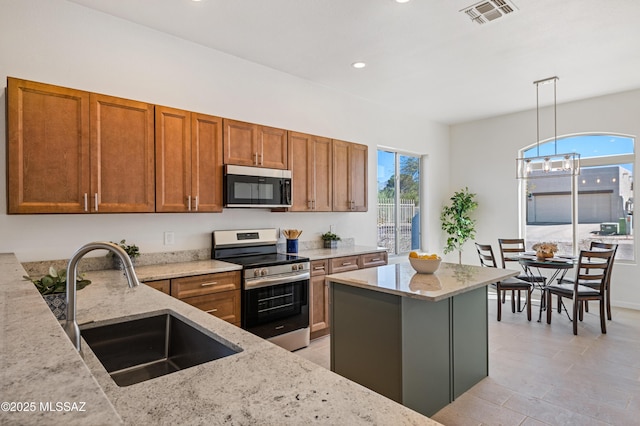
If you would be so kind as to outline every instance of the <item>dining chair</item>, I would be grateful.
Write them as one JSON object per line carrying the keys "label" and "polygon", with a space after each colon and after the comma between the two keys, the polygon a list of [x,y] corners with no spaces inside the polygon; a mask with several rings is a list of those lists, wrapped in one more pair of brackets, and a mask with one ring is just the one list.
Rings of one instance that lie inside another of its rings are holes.
{"label": "dining chair", "polygon": [[[498,242],[500,250],[502,264],[502,268],[507,268],[507,263],[519,263],[515,269],[520,268],[518,256],[526,251],[525,243],[524,239],[507,238],[499,238]],[[546,282],[546,277],[542,276],[534,275],[521,274],[516,278],[534,283],[541,283],[543,286]],[[520,299],[520,294],[518,294],[518,302]],[[503,296],[503,304],[504,302],[504,294]]]}
{"label": "dining chair", "polygon": [[[590,246],[590,250],[598,249],[601,250],[613,250],[614,253],[606,283],[605,292],[605,301],[608,321],[612,319],[610,300],[610,296],[611,278],[613,267],[615,260],[615,256],[617,252],[618,244],[612,243],[606,243],[594,241],[591,241]],[[599,284],[597,280],[593,282],[586,281],[581,284],[593,288],[598,288]],[[561,283],[573,283],[572,279],[566,278],[558,281]],[[588,301],[584,301],[584,308],[588,313]]]}
{"label": "dining chair", "polygon": [[581,250],[579,258],[575,278],[572,283],[564,282],[549,284],[545,288],[547,311],[547,323],[550,324],[552,311],[551,307],[552,295],[556,295],[560,299],[565,297],[573,300],[573,334],[577,336],[577,322],[583,320],[583,303],[590,300],[597,300],[600,304],[600,314],[601,332],[606,335],[605,303],[606,285],[613,262],[614,250]]}
{"label": "dining chair", "polygon": [[[516,278],[508,278],[492,284],[496,288],[497,294],[497,321],[501,321],[502,307],[501,293],[502,295],[507,291],[512,291],[511,304],[512,312],[516,313],[516,308],[514,296],[516,290],[520,297],[520,291],[525,291],[526,299],[527,319],[531,322],[531,295],[532,285],[530,282]],[[475,243],[476,248],[478,253],[481,265],[485,267],[490,267],[497,268],[497,265],[491,244],[483,244]],[[522,312],[519,308],[517,312]]]}

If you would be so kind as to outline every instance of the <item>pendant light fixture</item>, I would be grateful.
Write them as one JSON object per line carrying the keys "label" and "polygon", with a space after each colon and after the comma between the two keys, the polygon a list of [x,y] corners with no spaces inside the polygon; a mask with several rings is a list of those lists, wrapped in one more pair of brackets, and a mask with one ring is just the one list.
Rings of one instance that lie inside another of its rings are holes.
{"label": "pendant light fixture", "polygon": [[[516,158],[516,178],[522,179],[567,176],[575,176],[580,174],[580,154],[576,153],[564,153],[558,154],[557,149],[557,83],[559,77],[555,76],[533,82],[536,86],[536,109],[537,135],[536,156]],[[540,156],[540,118],[539,95],[539,86],[543,85],[553,83],[554,93],[553,109],[554,117],[554,153]]]}

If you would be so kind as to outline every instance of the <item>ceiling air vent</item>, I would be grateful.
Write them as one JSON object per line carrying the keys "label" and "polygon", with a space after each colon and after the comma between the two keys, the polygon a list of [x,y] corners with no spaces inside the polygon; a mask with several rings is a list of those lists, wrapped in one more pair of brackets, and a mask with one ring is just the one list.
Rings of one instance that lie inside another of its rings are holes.
{"label": "ceiling air vent", "polygon": [[495,20],[518,10],[514,3],[509,0],[485,0],[465,8],[460,11],[463,12],[474,22],[480,24],[484,24]]}

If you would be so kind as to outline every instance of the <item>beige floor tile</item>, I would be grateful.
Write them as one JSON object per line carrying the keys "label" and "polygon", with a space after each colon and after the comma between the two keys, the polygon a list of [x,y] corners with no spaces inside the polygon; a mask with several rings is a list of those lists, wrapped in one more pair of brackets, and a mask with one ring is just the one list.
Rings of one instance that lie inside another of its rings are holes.
{"label": "beige floor tile", "polygon": [[[613,321],[607,321],[607,334],[601,334],[598,315],[595,303],[578,328],[578,336],[573,336],[572,325],[563,312],[562,316],[554,310],[551,325],[546,324],[545,314],[541,323],[537,323],[538,301],[533,302],[534,319],[527,322],[525,313],[512,313],[509,300],[503,307],[502,321],[496,321],[496,306],[495,295],[489,295],[489,376],[436,414],[432,418],[448,426],[508,425],[531,426],[554,425],[618,425],[622,426],[640,424],[640,311],[613,308]],[[330,337],[316,339],[308,347],[295,352],[300,355],[329,369]]]}

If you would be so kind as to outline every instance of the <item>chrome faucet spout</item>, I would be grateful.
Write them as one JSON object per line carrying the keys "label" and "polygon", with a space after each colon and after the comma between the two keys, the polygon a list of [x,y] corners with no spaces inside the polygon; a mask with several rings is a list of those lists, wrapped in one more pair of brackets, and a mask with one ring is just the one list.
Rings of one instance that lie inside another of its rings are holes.
{"label": "chrome faucet spout", "polygon": [[67,302],[67,318],[64,327],[65,331],[78,351],[81,351],[81,346],[80,331],[76,319],[76,300],[77,292],[76,288],[77,276],[77,265],[82,257],[91,251],[101,249],[110,251],[121,260],[124,266],[124,271],[130,288],[136,287],[140,284],[132,264],[131,260],[125,251],[117,245],[109,242],[91,242],[79,248],[70,259],[67,268],[66,296]]}

